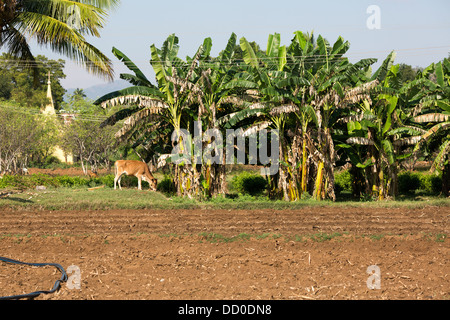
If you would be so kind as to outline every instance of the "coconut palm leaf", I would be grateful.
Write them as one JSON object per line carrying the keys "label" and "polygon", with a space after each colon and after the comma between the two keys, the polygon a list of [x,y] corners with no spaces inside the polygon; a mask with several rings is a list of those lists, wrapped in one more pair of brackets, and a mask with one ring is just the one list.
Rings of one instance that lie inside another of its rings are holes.
{"label": "coconut palm leaf", "polygon": [[[47,46],[52,50],[65,55],[76,62],[82,65],[91,73],[103,76],[111,80],[113,76],[112,62],[96,48],[87,42],[85,35],[99,37],[99,31],[104,25],[108,10],[115,6],[120,1],[116,0],[104,1],[96,1],[82,0],[78,1],[60,0],[41,0],[39,1],[20,1],[19,5],[15,2],[14,12],[6,21],[2,19],[2,36],[0,36],[0,47],[6,45],[11,53],[22,59],[32,60],[30,51],[26,41],[33,39],[43,46]],[[76,30],[70,23],[71,15],[69,11],[70,7],[76,7],[78,16]],[[19,32],[23,37],[18,36]]]}

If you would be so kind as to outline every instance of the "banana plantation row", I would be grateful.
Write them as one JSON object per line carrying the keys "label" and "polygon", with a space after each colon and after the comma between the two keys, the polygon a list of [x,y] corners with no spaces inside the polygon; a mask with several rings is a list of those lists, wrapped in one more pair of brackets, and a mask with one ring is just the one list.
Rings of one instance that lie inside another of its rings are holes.
{"label": "banana plantation row", "polygon": [[[289,45],[281,45],[280,34],[269,35],[265,52],[256,45],[232,33],[226,46],[217,57],[211,57],[212,39],[206,38],[195,54],[184,60],[178,57],[179,41],[175,35],[170,35],[159,49],[152,44],[150,62],[156,76],[156,83],[152,83],[137,66],[119,49],[113,47],[113,54],[126,65],[131,72],[120,76],[131,83],[131,87],[102,96],[95,103],[104,107],[123,105],[122,109],[102,123],[103,127],[121,122],[122,126],[116,136],[119,140],[131,142],[147,159],[170,167],[178,195],[193,197],[201,195],[213,196],[226,193],[225,146],[215,143],[212,153],[223,154],[223,161],[215,163],[206,160],[177,163],[171,162],[173,150],[188,150],[194,142],[189,139],[183,139],[179,132],[184,129],[191,133],[217,130],[225,135],[225,130],[242,128],[243,137],[251,137],[263,129],[277,131],[279,135],[279,168],[277,174],[268,176],[270,197],[293,201],[299,200],[306,192],[317,200],[326,199],[335,200],[334,171],[347,164],[354,179],[354,189],[361,194],[370,194],[380,200],[395,196],[397,192],[397,174],[403,162],[424,159],[433,159],[432,170],[442,173],[443,190],[448,196],[450,133],[450,63],[448,58],[420,70],[414,80],[403,82],[399,76],[399,65],[394,63],[395,52],[391,52],[376,71],[371,66],[378,60],[369,58],[352,63],[344,56],[351,45],[340,37],[332,45],[323,37],[296,31]],[[212,148],[212,137],[201,141],[203,149]],[[172,140],[173,132],[177,138]]]}

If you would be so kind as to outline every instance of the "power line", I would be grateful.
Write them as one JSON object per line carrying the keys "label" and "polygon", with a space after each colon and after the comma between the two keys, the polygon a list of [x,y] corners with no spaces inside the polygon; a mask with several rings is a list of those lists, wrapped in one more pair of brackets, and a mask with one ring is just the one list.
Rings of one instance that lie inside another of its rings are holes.
{"label": "power line", "polygon": [[[426,47],[410,48],[391,50],[382,50],[372,51],[354,52],[346,53],[341,57],[337,59],[328,59],[332,54],[297,55],[287,55],[287,58],[300,59],[305,57],[304,61],[339,61],[346,58],[353,57],[364,57],[373,54],[380,54],[394,51],[398,53],[401,52],[420,52],[417,54],[429,54],[435,50],[443,49],[447,48],[450,49],[450,45],[446,46],[438,46]],[[51,68],[51,63],[32,60],[8,59],[0,59],[0,64],[15,64],[31,66],[37,66],[44,65]],[[193,63],[182,60],[170,60],[171,64],[175,66],[191,66]],[[224,63],[220,61],[209,61],[202,64],[209,65],[235,65],[235,62]],[[280,57],[270,57],[266,56],[255,58],[259,61],[278,61]],[[134,60],[136,61],[124,62],[122,61],[125,65],[130,64],[134,64],[137,62],[146,62],[149,60]],[[96,61],[88,61],[80,63],[86,65],[95,65]],[[163,60],[150,60],[150,62],[157,63],[164,63],[169,61]]]}
{"label": "power line", "polygon": [[[46,114],[41,113],[39,110],[35,109],[27,109],[19,107],[16,107],[4,105],[0,105],[0,109],[3,109],[11,112],[24,114],[31,115],[48,117],[48,115]],[[72,120],[77,121],[77,120],[94,122],[103,122],[110,117],[106,116],[98,116],[78,114],[75,113],[73,118],[72,119]],[[63,120],[67,117],[63,114],[58,114],[58,112],[55,116],[60,118]]]}

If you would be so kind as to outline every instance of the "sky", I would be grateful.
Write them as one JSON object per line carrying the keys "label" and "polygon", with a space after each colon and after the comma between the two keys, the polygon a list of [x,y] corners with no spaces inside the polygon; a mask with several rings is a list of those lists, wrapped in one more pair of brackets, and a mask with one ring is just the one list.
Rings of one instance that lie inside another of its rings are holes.
{"label": "sky", "polygon": [[[175,33],[179,38],[179,57],[193,56],[205,37],[211,37],[213,42],[212,55],[217,55],[225,46],[232,32],[236,33],[239,39],[244,36],[248,41],[256,41],[264,51],[269,34],[280,33],[282,45],[289,45],[295,31],[314,32],[316,37],[320,34],[332,44],[341,36],[350,43],[350,48],[346,55],[352,63],[364,58],[378,58],[375,69],[393,49],[397,51],[396,63],[404,63],[417,67],[425,67],[448,56],[450,51],[450,0],[308,0],[234,0],[220,1],[202,0],[182,1],[122,0],[120,6],[110,13],[100,38],[88,38],[89,42],[98,48],[114,62],[115,78],[129,70],[110,52],[114,46],[124,53],[146,74],[148,79],[154,83],[154,75],[150,63],[150,45],[155,44],[159,49],[168,35]],[[66,79],[62,80],[62,85],[66,88],[83,88],[108,83],[104,79],[87,73],[82,66],[75,64],[62,55],[52,53],[49,49],[32,45],[33,53],[45,55],[52,59],[66,59]],[[372,4],[379,8],[379,15],[375,17],[375,11],[367,11]],[[368,27],[367,20],[372,23],[379,23],[374,30]]]}

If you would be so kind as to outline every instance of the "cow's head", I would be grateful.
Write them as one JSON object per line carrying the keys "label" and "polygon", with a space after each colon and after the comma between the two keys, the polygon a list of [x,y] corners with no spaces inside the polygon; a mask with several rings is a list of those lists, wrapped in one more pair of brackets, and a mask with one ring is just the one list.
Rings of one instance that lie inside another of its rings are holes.
{"label": "cow's head", "polygon": [[148,177],[150,176],[143,176],[142,179],[150,184],[149,185],[149,186],[152,191],[156,191],[157,187],[157,179],[152,176]]}
{"label": "cow's head", "polygon": [[157,180],[156,178],[152,178],[151,180],[150,178],[149,184],[150,188],[154,191],[158,190],[157,189]]}

